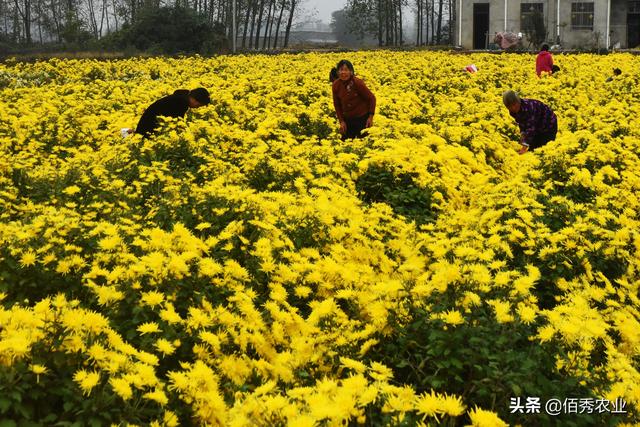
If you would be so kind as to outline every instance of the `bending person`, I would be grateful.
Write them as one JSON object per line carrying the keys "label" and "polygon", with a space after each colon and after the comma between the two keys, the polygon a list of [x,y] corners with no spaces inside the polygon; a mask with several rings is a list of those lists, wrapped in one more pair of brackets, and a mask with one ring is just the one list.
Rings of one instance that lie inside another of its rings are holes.
{"label": "bending person", "polygon": [[154,102],[145,110],[138,123],[135,132],[147,137],[154,133],[159,125],[157,118],[161,116],[178,118],[184,116],[189,108],[196,108],[210,104],[209,92],[204,87],[191,90],[177,90],[171,95],[166,96]]}
{"label": "bending person", "polygon": [[539,53],[536,58],[536,74],[540,77],[543,72],[551,74],[560,70],[560,68],[556,65],[554,63],[552,55],[549,51],[549,47],[547,43],[543,44]]}
{"label": "bending person", "polygon": [[545,104],[537,100],[520,98],[515,91],[510,90],[503,93],[503,102],[518,125],[521,133],[521,139],[520,143],[522,146],[518,153],[523,154],[529,150],[533,150],[545,145],[550,141],[555,140],[557,132],[557,118],[554,112]]}

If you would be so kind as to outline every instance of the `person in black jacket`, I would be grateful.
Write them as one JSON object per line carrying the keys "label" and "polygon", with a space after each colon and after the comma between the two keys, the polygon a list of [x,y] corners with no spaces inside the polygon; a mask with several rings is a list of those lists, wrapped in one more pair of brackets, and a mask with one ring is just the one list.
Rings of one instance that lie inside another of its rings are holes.
{"label": "person in black jacket", "polygon": [[166,96],[154,102],[145,110],[136,127],[135,133],[142,134],[145,138],[154,133],[159,125],[157,118],[159,116],[172,117],[176,118],[184,116],[189,108],[196,108],[210,104],[210,99],[209,92],[204,87],[191,90],[177,90],[171,95]]}

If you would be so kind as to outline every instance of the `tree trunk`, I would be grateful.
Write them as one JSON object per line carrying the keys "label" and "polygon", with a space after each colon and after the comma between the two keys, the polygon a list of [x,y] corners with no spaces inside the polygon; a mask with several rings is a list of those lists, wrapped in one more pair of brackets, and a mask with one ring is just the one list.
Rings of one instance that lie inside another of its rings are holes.
{"label": "tree trunk", "polygon": [[444,0],[439,0],[438,10],[437,29],[437,44],[440,44],[442,39],[441,37],[442,35],[442,13]]}
{"label": "tree trunk", "polygon": [[403,37],[403,32],[402,11],[402,0],[398,0],[398,14],[399,18],[398,22],[399,28],[399,44],[402,46],[404,44]]}
{"label": "tree trunk", "polygon": [[42,19],[43,15],[43,8],[42,6],[43,0],[38,0],[38,30],[40,43],[42,46],[43,42],[43,38],[42,29],[43,23]]}
{"label": "tree trunk", "polygon": [[8,24],[7,20],[8,16],[8,9],[5,4],[4,0],[0,0],[0,17],[2,17],[4,21],[4,25],[0,29],[1,34],[4,36],[8,35],[7,34]]}
{"label": "tree trunk", "polygon": [[260,0],[259,11],[258,20],[256,25],[256,29],[255,48],[256,50],[260,48],[260,36],[264,11],[264,4],[265,0]]}
{"label": "tree trunk", "polygon": [[112,15],[114,18],[115,31],[118,31],[119,29],[119,25],[117,9],[116,0],[112,0],[113,10],[113,15]]}
{"label": "tree trunk", "polygon": [[296,4],[297,6],[297,0],[291,0],[291,8],[289,12],[289,15],[285,33],[284,48],[287,48],[289,40],[290,32],[292,25]]}
{"label": "tree trunk", "polygon": [[393,41],[394,47],[398,45],[399,32],[398,23],[398,0],[393,0],[391,4],[392,11],[393,27]]}
{"label": "tree trunk", "polygon": [[247,31],[249,27],[249,22],[252,3],[251,0],[247,1],[247,7],[244,21],[243,26],[243,34],[241,47],[243,50],[246,46],[246,43]]}
{"label": "tree trunk", "polygon": [[24,22],[25,28],[25,32],[27,45],[31,45],[32,41],[31,34],[31,0],[25,0],[25,18]]}
{"label": "tree trunk", "polygon": [[14,44],[20,42],[20,34],[22,26],[19,13],[17,10],[14,10],[13,16],[12,31],[12,41]]}
{"label": "tree trunk", "polygon": [[24,32],[24,38],[27,45],[31,45],[31,0],[24,0],[23,9],[21,9],[18,0],[15,0],[15,5],[16,11],[19,16]]}
{"label": "tree trunk", "polygon": [[8,17],[9,13],[8,8],[6,4],[3,0],[0,0],[0,16],[2,16],[4,20],[4,25],[2,29],[2,33],[5,37],[7,35],[8,27]]}
{"label": "tree trunk", "polygon": [[225,11],[221,4],[218,4],[217,10],[217,14],[216,21],[219,22],[224,22],[224,16],[223,16]]}
{"label": "tree trunk", "polygon": [[107,5],[106,0],[102,0],[101,16],[100,21],[99,32],[99,36],[102,37],[105,20],[106,19],[108,19],[107,12],[106,3]]}
{"label": "tree trunk", "polygon": [[253,43],[255,25],[257,16],[257,12],[258,4],[257,0],[254,0],[252,14],[252,20],[249,38],[248,48],[252,48],[254,41]]}
{"label": "tree trunk", "polygon": [[105,17],[107,34],[109,34],[111,32],[110,25],[109,13],[108,9],[108,5],[107,0],[103,0],[104,7],[105,13]]}
{"label": "tree trunk", "polygon": [[435,44],[435,0],[431,0],[431,12],[430,16],[431,36],[431,45]]}
{"label": "tree trunk", "polygon": [[423,44],[428,46],[429,42],[429,32],[430,28],[429,23],[429,17],[430,9],[429,2],[428,0],[424,0],[423,7],[424,7],[423,28]]}
{"label": "tree trunk", "polygon": [[385,0],[385,24],[386,42],[386,46],[389,46],[391,43],[391,33],[389,6],[389,0]]}
{"label": "tree trunk", "polygon": [[[267,36],[269,32],[270,28],[270,24],[272,20],[272,9],[274,1],[270,0],[269,2],[269,6],[267,15],[265,28],[263,41],[262,45],[262,49],[265,50],[267,46]],[[269,45],[270,43],[270,37],[269,39]]]}
{"label": "tree trunk", "polygon": [[449,44],[453,45],[454,44],[453,40],[454,22],[458,23],[457,22],[455,7],[455,1],[451,0],[449,0],[449,34],[448,32],[449,38]]}
{"label": "tree trunk", "polygon": [[89,23],[90,29],[93,35],[97,40],[98,37],[98,28],[95,13],[95,8],[93,0],[86,0],[88,9],[89,9]]}
{"label": "tree trunk", "polygon": [[378,46],[383,46],[383,0],[377,0],[377,5],[378,27]]}
{"label": "tree trunk", "polygon": [[417,0],[416,5],[417,9],[416,14],[416,46],[420,46],[421,42],[421,5],[421,0]]}
{"label": "tree trunk", "polygon": [[276,50],[281,24],[282,19],[285,6],[285,1],[283,0],[281,2],[281,6],[279,16],[277,22],[275,34],[274,44],[273,46]]}
{"label": "tree trunk", "polygon": [[395,46],[397,41],[397,37],[396,6],[396,0],[390,0],[389,5],[389,20],[391,27],[391,45]]}

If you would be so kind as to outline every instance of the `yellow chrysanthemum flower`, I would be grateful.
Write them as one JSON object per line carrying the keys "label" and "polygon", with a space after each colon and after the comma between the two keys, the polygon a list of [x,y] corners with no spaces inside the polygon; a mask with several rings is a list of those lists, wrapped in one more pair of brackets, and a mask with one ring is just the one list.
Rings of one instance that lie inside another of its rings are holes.
{"label": "yellow chrysanthemum flower", "polygon": [[161,331],[158,324],[155,322],[146,322],[137,327],[137,331],[141,333],[143,335],[151,333],[157,333]]}
{"label": "yellow chrysanthemum flower", "polygon": [[73,379],[79,386],[82,390],[84,395],[89,395],[94,387],[99,383],[100,379],[100,374],[96,372],[88,372],[84,370],[78,370],[74,375]]}

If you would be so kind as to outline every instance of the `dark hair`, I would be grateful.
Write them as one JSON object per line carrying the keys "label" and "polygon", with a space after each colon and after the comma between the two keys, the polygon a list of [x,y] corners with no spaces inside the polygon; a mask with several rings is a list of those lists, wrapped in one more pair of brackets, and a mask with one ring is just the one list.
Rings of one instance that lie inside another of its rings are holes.
{"label": "dark hair", "polygon": [[541,51],[548,51],[549,49],[549,45],[545,43],[541,46]]}
{"label": "dark hair", "polygon": [[201,87],[201,88],[194,89],[189,92],[189,96],[193,98],[197,101],[202,105],[208,105],[210,102],[210,97],[209,93],[206,89]]}
{"label": "dark hair", "polygon": [[336,70],[338,70],[343,66],[347,66],[347,68],[352,72],[350,73],[355,74],[354,68],[351,62],[343,59],[339,61],[336,67]]}
{"label": "dark hair", "polygon": [[622,73],[622,71],[618,68],[614,68],[613,72],[615,76],[616,75],[621,75]]}
{"label": "dark hair", "polygon": [[335,67],[331,69],[329,75],[329,80],[332,84],[337,78],[338,80],[338,74],[337,67],[336,69]]}
{"label": "dark hair", "polygon": [[552,67],[552,73],[555,73],[560,71],[560,67],[554,64]]}

